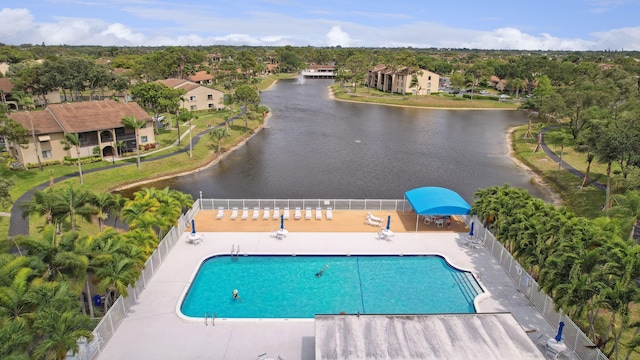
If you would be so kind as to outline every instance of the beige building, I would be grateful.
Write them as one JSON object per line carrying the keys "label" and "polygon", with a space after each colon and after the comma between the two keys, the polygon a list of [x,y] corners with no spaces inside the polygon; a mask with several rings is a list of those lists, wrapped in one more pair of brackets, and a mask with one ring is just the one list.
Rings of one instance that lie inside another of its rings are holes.
{"label": "beige building", "polygon": [[181,108],[191,111],[210,110],[220,110],[224,109],[224,93],[220,91],[186,80],[171,78],[173,79],[158,80],[158,82],[162,83],[169,87],[176,89],[184,89],[187,94],[183,96],[184,100],[181,105]]}
{"label": "beige building", "polygon": [[[8,148],[12,156],[24,165],[38,163],[38,156],[42,162],[57,160],[64,160],[65,156],[72,158],[77,158],[75,147],[65,151],[63,141],[66,133],[77,133],[81,143],[80,150],[80,157],[93,156],[94,148],[98,147],[103,158],[113,158],[118,157],[118,150],[128,152],[135,151],[137,142],[140,146],[149,145],[155,147],[155,140],[151,117],[135,102],[123,103],[112,100],[82,102],[58,104],[50,104],[44,110],[16,112],[8,116],[19,123],[29,131],[28,143],[22,145],[8,144]],[[139,140],[136,141],[134,129],[124,128],[121,122],[123,117],[133,116],[138,120],[142,120],[146,122],[145,126],[139,130]]]}
{"label": "beige building", "polygon": [[[439,75],[430,71],[421,69],[413,69],[406,67],[402,67],[395,69],[383,64],[380,64],[369,70],[365,82],[365,86],[378,89],[385,92],[389,92],[405,94],[426,95],[438,92],[438,88],[440,79]],[[415,79],[416,82],[415,86],[411,86]]]}

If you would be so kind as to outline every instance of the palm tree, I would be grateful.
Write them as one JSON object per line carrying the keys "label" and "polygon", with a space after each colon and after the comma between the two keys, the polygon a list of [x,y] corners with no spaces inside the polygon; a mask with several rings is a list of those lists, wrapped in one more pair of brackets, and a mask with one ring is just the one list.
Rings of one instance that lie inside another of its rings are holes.
{"label": "palm tree", "polygon": [[63,141],[61,141],[64,146],[63,147],[64,150],[68,150],[72,147],[75,147],[77,158],[78,167],[79,171],[80,181],[82,185],[84,184],[83,179],[82,165],[80,157],[80,147],[81,143],[79,139],[79,135],[76,133],[66,133]]}
{"label": "palm tree", "polygon": [[127,255],[117,253],[112,256],[112,260],[101,264],[101,266],[96,268],[95,274],[98,280],[98,288],[105,293],[106,300],[105,303],[105,312],[108,308],[112,292],[116,297],[119,295],[128,296],[127,286],[134,284],[142,271],[136,265],[135,261]]}
{"label": "palm tree", "polygon": [[221,127],[213,129],[210,132],[210,136],[217,139],[216,153],[220,153],[220,148],[221,140],[228,135],[227,129],[224,127]]}
{"label": "palm tree", "polygon": [[142,120],[138,120],[133,116],[129,116],[121,119],[121,122],[125,128],[134,129],[135,133],[136,146],[137,160],[137,167],[139,171],[141,169],[140,158],[139,132],[139,129],[146,125],[146,122]]}
{"label": "palm tree", "polygon": [[623,195],[619,194],[612,195],[612,202],[614,205],[610,212],[612,215],[628,217],[631,221],[631,229],[629,238],[631,239],[634,237],[635,231],[638,226],[638,219],[640,216],[640,192],[636,191],[629,191]]}
{"label": "palm tree", "polygon": [[92,194],[90,198],[89,203],[94,206],[97,212],[96,216],[98,220],[99,228],[99,232],[100,230],[102,233],[104,221],[108,218],[108,212],[110,208],[114,205],[114,197],[111,193],[107,192],[102,192],[104,193]]}
{"label": "palm tree", "polygon": [[79,215],[87,221],[90,222],[93,215],[95,215],[97,211],[90,203],[92,194],[84,190],[76,189],[69,185],[65,190],[61,191],[58,196],[60,197],[62,202],[64,202],[66,207],[65,216],[69,216],[70,223],[72,232],[76,230],[76,215]]}
{"label": "palm tree", "polygon": [[122,157],[122,152],[125,147],[125,145],[124,141],[116,141],[115,144],[116,147],[118,152],[118,156],[121,157]]}
{"label": "palm tree", "polygon": [[45,216],[48,224],[57,223],[63,219],[66,207],[64,202],[60,198],[55,190],[49,188],[43,191],[36,191],[29,202],[21,204],[22,214],[24,218],[33,214],[37,214],[41,216]]}

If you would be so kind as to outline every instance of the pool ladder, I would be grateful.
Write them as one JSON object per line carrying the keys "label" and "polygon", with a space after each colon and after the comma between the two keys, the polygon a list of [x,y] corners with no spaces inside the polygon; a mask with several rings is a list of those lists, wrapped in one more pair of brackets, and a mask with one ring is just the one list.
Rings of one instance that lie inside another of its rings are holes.
{"label": "pool ladder", "polygon": [[[214,311],[211,316],[211,322],[212,326],[215,326],[215,322],[216,314]],[[205,326],[208,326],[208,321],[209,313],[206,313],[204,314]]]}
{"label": "pool ladder", "polygon": [[[232,246],[230,254],[232,260],[234,260],[235,258],[236,262],[239,255],[240,247],[239,243],[238,245],[233,245]],[[237,248],[235,247],[237,246]]]}

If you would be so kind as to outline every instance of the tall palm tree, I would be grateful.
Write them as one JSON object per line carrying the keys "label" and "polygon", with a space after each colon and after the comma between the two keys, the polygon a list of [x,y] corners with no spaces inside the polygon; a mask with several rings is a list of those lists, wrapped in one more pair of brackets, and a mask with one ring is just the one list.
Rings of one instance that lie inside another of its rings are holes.
{"label": "tall palm tree", "polygon": [[80,181],[83,186],[84,183],[83,178],[82,165],[80,157],[80,147],[81,143],[79,139],[79,135],[76,133],[66,133],[63,141],[62,142],[64,150],[68,150],[72,147],[75,147],[76,153],[76,157],[78,165]]}
{"label": "tall palm tree", "polygon": [[21,204],[22,216],[25,217],[35,214],[46,217],[47,224],[56,224],[63,219],[66,208],[65,204],[59,196],[56,190],[49,188],[43,191],[36,191],[29,202]]}
{"label": "tall palm tree", "polygon": [[92,194],[90,198],[89,203],[94,206],[97,212],[96,216],[98,220],[99,228],[102,233],[104,221],[108,218],[109,210],[114,204],[114,197],[111,193],[107,192],[102,192],[104,193]]}
{"label": "tall palm tree", "polygon": [[136,119],[135,116],[128,116],[121,119],[121,122],[125,128],[134,129],[135,133],[136,146],[137,160],[137,167],[139,171],[141,169],[140,156],[140,152],[139,131],[146,123],[145,121]]}
{"label": "tall palm tree", "polygon": [[69,185],[67,188],[59,192],[58,195],[60,197],[61,201],[65,203],[66,209],[65,216],[69,216],[70,224],[72,232],[76,230],[76,216],[79,215],[87,221],[90,222],[92,218],[97,212],[95,208],[91,205],[90,201],[93,195],[87,191],[81,189],[77,189]]}
{"label": "tall palm tree", "polygon": [[631,219],[631,229],[629,239],[633,238],[638,227],[638,220],[640,216],[640,192],[636,191],[629,191],[623,195],[621,194],[616,194],[612,196],[612,200],[613,206],[610,213],[615,216],[623,216]]}

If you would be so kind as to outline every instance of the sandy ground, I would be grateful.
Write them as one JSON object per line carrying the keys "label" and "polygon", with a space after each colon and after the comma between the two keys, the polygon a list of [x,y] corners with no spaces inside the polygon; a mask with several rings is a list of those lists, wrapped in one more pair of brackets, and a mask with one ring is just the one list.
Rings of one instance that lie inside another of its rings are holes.
{"label": "sandy ground", "polygon": [[[291,232],[370,232],[375,233],[386,227],[387,216],[391,215],[391,224],[390,229],[394,232],[416,232],[416,215],[412,212],[382,211],[373,211],[374,215],[383,219],[380,226],[374,226],[365,224],[368,211],[352,210],[333,210],[333,220],[327,220],[325,216],[326,212],[322,210],[322,220],[315,220],[315,208],[312,212],[312,219],[306,221],[304,208],[301,212],[302,219],[294,220],[294,210],[290,210],[290,219],[284,221],[285,228]],[[241,220],[242,210],[239,210],[237,219],[231,220],[232,211],[227,209],[222,219],[215,219],[219,210],[200,210],[194,218],[197,232],[264,232],[275,231],[280,228],[280,219],[273,219],[273,210],[269,220],[262,220],[263,210],[257,220],[252,220],[253,210],[249,210],[249,219]],[[418,222],[418,232],[465,232],[469,231],[464,222],[454,216],[452,220],[451,229],[447,230],[446,226],[439,228],[434,224],[429,225]]]}

